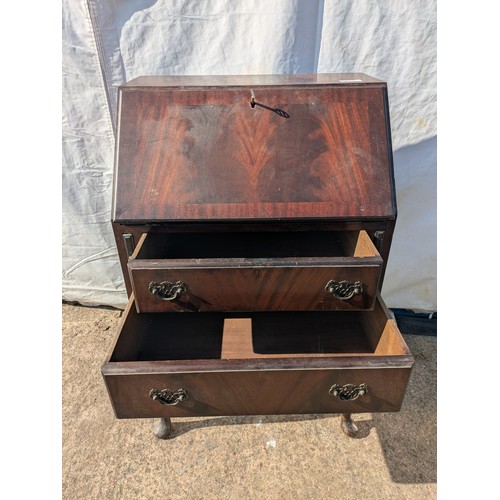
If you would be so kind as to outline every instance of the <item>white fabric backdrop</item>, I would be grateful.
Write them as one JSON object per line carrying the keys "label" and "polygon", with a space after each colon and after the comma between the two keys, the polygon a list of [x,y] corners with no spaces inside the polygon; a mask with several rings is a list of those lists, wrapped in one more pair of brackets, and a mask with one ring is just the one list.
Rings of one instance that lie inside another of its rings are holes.
{"label": "white fabric backdrop", "polygon": [[389,306],[432,311],[437,309],[436,296],[436,0],[291,0],[216,0],[209,2],[190,0],[63,0],[63,299],[93,305],[125,306],[126,296],[110,224],[111,190],[117,88],[121,83],[141,75],[314,73],[339,72],[363,72],[388,82],[399,216],[382,294]]}

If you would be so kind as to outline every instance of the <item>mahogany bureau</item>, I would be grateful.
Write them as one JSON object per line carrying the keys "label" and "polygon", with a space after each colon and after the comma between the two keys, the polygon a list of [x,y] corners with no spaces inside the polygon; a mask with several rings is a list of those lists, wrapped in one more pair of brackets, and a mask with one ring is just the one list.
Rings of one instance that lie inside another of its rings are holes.
{"label": "mahogany bureau", "polygon": [[117,337],[101,370],[117,418],[159,418],[155,434],[164,439],[170,431],[170,417],[199,416],[340,413],[343,431],[352,436],[356,430],[350,414],[361,412],[392,412],[400,409],[414,361],[380,294],[396,218],[396,209],[386,83],[362,74],[140,77],[120,86],[115,161],[112,223],[129,298]]}

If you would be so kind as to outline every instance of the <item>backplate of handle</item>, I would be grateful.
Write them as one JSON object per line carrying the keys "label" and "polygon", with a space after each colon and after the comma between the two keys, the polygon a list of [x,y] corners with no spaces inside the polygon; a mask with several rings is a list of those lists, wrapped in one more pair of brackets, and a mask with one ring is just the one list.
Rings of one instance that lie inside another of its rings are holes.
{"label": "backplate of handle", "polygon": [[186,292],[187,288],[185,284],[181,281],[174,282],[166,281],[159,283],[153,281],[149,285],[148,289],[150,293],[157,296],[160,300],[172,301],[176,299]]}
{"label": "backplate of handle", "polygon": [[176,391],[167,388],[162,390],[151,389],[148,396],[164,405],[174,406],[180,403],[188,398],[187,392],[183,389],[179,389]]}
{"label": "backplate of handle", "polygon": [[364,284],[360,281],[353,282],[343,281],[338,282],[334,280],[330,280],[325,287],[325,291],[332,294],[336,299],[341,300],[348,300],[352,298],[356,295],[361,295],[364,291]]}
{"label": "backplate of handle", "polygon": [[359,385],[351,384],[346,384],[342,386],[335,384],[329,389],[329,394],[343,401],[350,401],[355,400],[360,397],[368,393],[368,389],[367,384],[363,383]]}

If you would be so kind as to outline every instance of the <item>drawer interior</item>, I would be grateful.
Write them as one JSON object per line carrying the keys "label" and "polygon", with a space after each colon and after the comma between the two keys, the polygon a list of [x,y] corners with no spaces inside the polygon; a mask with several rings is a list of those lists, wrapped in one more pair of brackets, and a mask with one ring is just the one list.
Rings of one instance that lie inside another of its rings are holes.
{"label": "drawer interior", "polygon": [[271,232],[218,232],[196,233],[151,233],[143,234],[131,259],[199,259],[222,258],[260,258],[321,257],[378,257],[378,253],[365,230],[359,231]]}
{"label": "drawer interior", "polygon": [[139,315],[130,303],[117,341],[111,356],[110,362],[177,360],[213,360],[278,358],[356,356],[388,356],[409,354],[408,350],[393,320],[389,320],[385,310],[378,300],[375,310],[366,312],[289,312],[167,314],[143,313]]}

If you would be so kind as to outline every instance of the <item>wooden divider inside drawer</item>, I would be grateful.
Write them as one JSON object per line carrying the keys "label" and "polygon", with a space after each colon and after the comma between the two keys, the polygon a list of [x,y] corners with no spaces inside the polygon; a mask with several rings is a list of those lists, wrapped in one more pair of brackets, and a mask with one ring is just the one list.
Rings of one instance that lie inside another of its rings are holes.
{"label": "wooden divider inside drawer", "polygon": [[325,330],[320,330],[316,328],[321,322],[321,318],[311,318],[314,324],[310,325],[312,331],[304,333],[304,324],[300,324],[300,318],[295,319],[299,325],[298,329],[293,327],[294,318],[290,318],[290,322],[283,323],[282,318],[277,318],[283,324],[273,321],[273,316],[267,315],[263,320],[257,315],[254,328],[252,318],[228,318],[224,319],[221,354],[221,359],[231,359],[300,358],[344,356],[348,353],[356,352],[359,356],[380,356],[387,355],[400,356],[408,354],[408,350],[393,320],[386,320],[382,325],[381,320],[386,316],[374,318],[375,314],[367,317],[360,316],[359,323],[354,321],[347,335],[338,336],[332,335],[330,318],[324,317]]}

